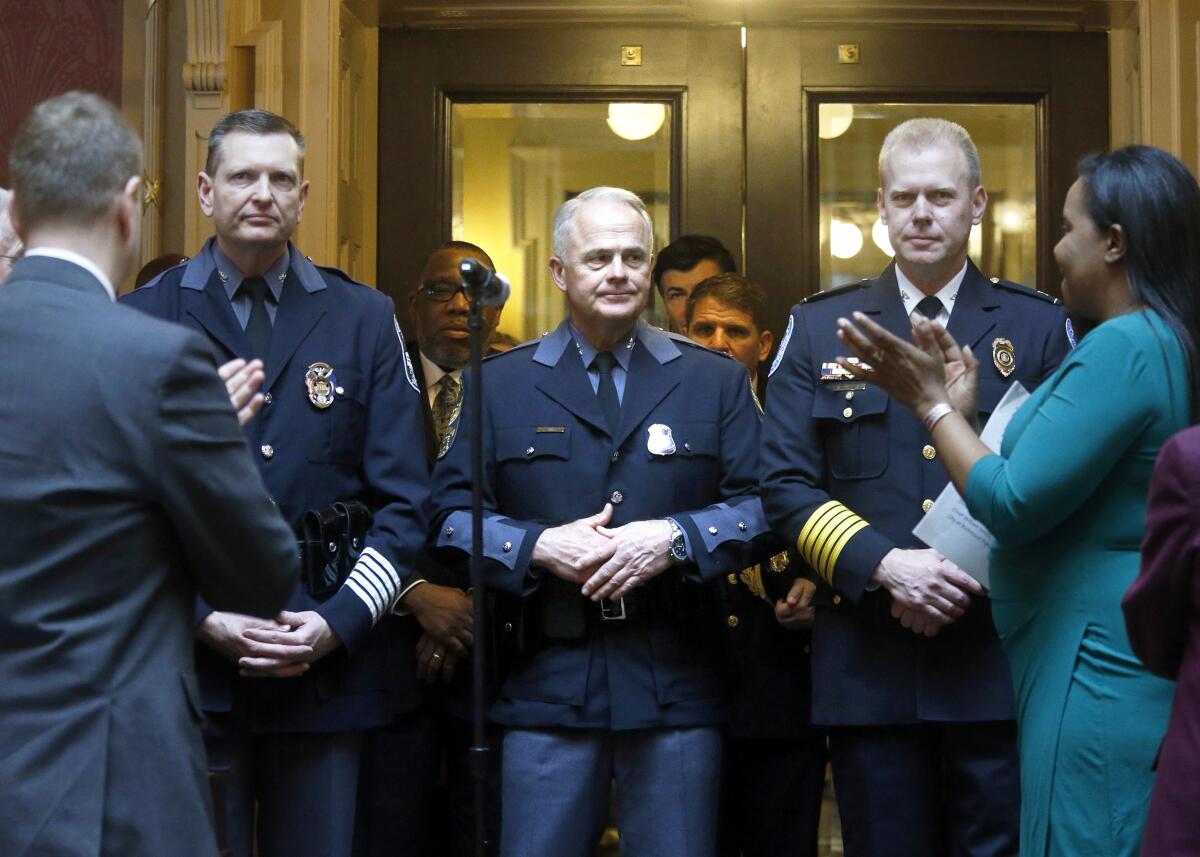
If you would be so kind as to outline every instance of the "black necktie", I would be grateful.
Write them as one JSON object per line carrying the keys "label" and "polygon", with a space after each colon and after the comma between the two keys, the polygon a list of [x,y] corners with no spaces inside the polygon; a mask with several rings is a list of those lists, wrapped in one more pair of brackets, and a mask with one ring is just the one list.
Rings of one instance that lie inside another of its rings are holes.
{"label": "black necktie", "polygon": [[245,289],[251,300],[251,310],[245,331],[252,348],[253,356],[266,360],[272,330],[272,326],[265,302],[268,288],[265,280],[261,277],[253,277],[243,281],[241,288]]}
{"label": "black necktie", "polygon": [[943,307],[942,303],[938,297],[934,296],[926,296],[916,305],[916,310],[930,320],[935,319]]}
{"label": "black necktie", "polygon": [[599,374],[599,382],[597,390],[597,396],[600,406],[611,432],[615,432],[618,424],[620,408],[620,402],[612,375],[612,371],[615,361],[613,354],[607,351],[598,353],[592,361]]}

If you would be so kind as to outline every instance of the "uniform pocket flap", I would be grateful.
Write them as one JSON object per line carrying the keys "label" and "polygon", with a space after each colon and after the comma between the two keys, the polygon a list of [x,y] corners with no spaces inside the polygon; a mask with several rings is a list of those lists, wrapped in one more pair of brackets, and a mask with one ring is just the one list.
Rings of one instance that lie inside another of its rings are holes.
{"label": "uniform pocket flap", "polygon": [[567,460],[570,456],[571,426],[518,426],[496,428],[496,456],[499,461],[548,457]]}

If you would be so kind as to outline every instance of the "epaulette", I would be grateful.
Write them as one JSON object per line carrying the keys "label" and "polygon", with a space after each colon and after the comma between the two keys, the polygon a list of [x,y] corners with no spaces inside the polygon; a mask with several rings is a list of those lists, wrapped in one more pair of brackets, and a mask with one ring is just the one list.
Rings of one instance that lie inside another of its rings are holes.
{"label": "epaulette", "polygon": [[656,328],[666,335],[670,339],[675,342],[693,347],[693,348],[713,353],[732,360],[732,357],[724,352],[718,351],[693,340],[684,335]]}
{"label": "epaulette", "polygon": [[1006,290],[1010,292],[1040,299],[1053,304],[1058,305],[1062,303],[1060,299],[1054,296],[1036,289],[996,277],[992,277],[990,280],[994,287]]}
{"label": "epaulette", "polygon": [[872,281],[868,279],[864,279],[858,282],[846,284],[812,294],[804,298],[799,302],[802,304],[810,304],[836,296],[849,293],[866,287]]}
{"label": "epaulette", "polygon": [[182,261],[161,272],[154,277],[143,284],[138,290],[157,286],[166,274],[171,272],[179,268],[185,267],[190,260],[187,256]]}
{"label": "epaulette", "polygon": [[311,257],[306,257],[314,266],[321,271],[329,273],[342,280],[350,284],[364,286],[367,285],[356,280],[339,268],[331,266],[320,265],[312,261]]}
{"label": "epaulette", "polygon": [[507,350],[485,355],[482,361],[487,361],[502,357],[507,354],[525,349],[540,343],[542,337],[538,337],[531,340],[526,341],[513,346]]}

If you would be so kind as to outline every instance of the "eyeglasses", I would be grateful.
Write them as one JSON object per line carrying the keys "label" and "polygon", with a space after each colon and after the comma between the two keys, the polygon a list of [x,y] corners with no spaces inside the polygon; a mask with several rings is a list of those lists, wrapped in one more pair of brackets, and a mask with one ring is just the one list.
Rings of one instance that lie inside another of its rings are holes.
{"label": "eyeglasses", "polygon": [[439,303],[451,302],[455,295],[462,292],[462,286],[460,282],[455,280],[435,280],[425,282],[419,290],[421,295],[428,300]]}

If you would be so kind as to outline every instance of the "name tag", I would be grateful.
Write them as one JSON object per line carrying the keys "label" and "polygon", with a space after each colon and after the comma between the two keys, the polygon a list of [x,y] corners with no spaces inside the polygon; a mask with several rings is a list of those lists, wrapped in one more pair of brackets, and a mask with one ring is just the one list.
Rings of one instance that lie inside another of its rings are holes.
{"label": "name tag", "polygon": [[561,426],[538,426],[536,429],[536,433],[565,433],[565,427]]}

